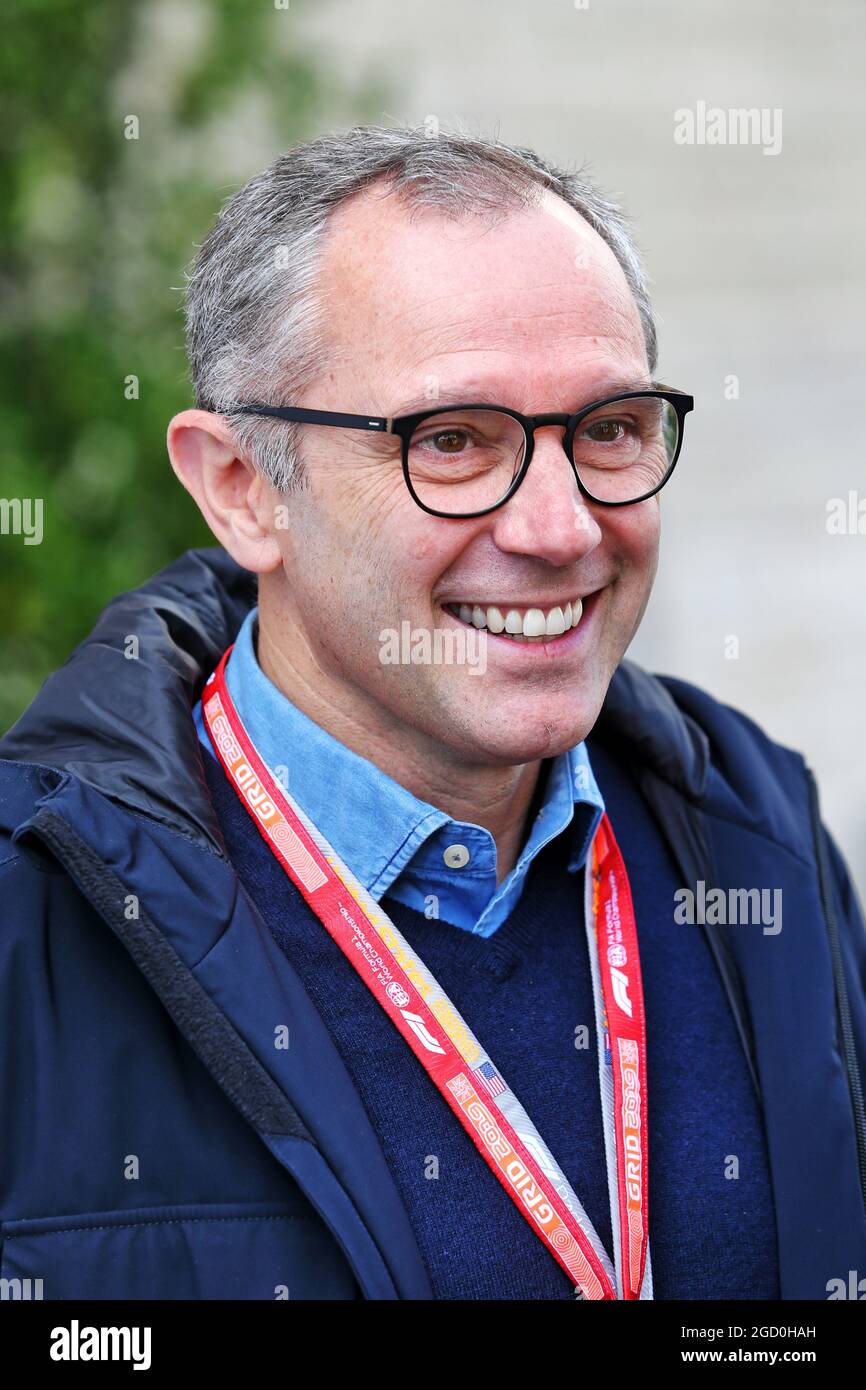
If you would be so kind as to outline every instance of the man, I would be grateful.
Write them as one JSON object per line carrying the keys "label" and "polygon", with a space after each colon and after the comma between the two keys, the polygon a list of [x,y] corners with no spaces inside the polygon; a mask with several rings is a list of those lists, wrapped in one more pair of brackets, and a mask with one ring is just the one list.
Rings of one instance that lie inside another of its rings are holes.
{"label": "man", "polygon": [[801,758],[701,691],[622,661],[649,599],[659,548],[659,494],[676,464],[691,398],[655,381],[655,329],[638,256],[618,210],[582,179],[499,142],[400,129],[357,129],[294,148],[229,201],[200,252],[187,291],[188,340],[197,405],[171,420],[168,453],[222,548],[190,553],[136,592],[120,596],[3,742],[4,1009],[3,1275],[43,1278],[45,1298],[821,1298],[866,1263],[865,930],[845,866],[818,817],[815,786]]}

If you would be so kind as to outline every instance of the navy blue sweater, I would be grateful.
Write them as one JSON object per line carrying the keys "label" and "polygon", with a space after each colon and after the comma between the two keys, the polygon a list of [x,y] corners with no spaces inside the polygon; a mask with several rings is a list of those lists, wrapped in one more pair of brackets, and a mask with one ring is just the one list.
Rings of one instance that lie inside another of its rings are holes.
{"label": "navy blue sweater", "polygon": [[[600,743],[589,742],[592,764],[628,869],[638,923],[648,1031],[650,1231],[655,1297],[669,1299],[779,1297],[774,1212],[760,1111],[717,971],[700,928],[673,923],[677,876],[668,851],[628,771]],[[335,1041],[372,1121],[404,1202],[437,1299],[566,1299],[574,1296],[571,1282],[535,1236],[379,1006],[313,914],[298,901],[213,757],[205,756],[209,787],[234,867],[280,947],[290,958]],[[469,1022],[547,1141],[612,1255],[591,979],[583,923],[583,875],[567,873],[571,837],[566,832],[539,854],[512,915],[490,939],[481,939],[385,897],[382,905]],[[576,1029],[587,1029],[588,1047],[576,1047]]]}

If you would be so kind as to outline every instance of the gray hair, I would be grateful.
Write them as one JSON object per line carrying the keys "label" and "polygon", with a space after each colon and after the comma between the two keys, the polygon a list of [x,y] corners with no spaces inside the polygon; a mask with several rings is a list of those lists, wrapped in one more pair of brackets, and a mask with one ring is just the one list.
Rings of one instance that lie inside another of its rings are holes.
{"label": "gray hair", "polygon": [[656,326],[640,256],[624,213],[581,173],[559,169],[528,148],[508,145],[493,137],[441,131],[436,127],[356,127],[293,146],[228,200],[197,255],[186,286],[187,347],[197,406],[226,415],[240,451],[281,491],[288,490],[299,471],[299,426],[232,411],[242,401],[292,406],[327,365],[327,341],[317,296],[317,280],[329,215],[337,206],[381,177],[409,208],[435,208],[454,220],[472,214],[493,219],[507,209],[532,206],[547,188],[576,210],[610,247],[623,271],[639,311],[651,373],[657,358]]}

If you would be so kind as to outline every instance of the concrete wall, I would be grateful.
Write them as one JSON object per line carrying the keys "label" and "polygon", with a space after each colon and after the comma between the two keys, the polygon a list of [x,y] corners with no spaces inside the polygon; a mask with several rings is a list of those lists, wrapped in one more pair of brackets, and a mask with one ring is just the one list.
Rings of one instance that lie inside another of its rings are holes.
{"label": "concrete wall", "polygon": [[[866,888],[866,468],[863,329],[864,154],[866,6],[859,0],[807,5],[784,0],[590,0],[586,9],[564,0],[440,0],[436,5],[401,0],[320,0],[294,11],[295,37],[327,54],[347,84],[378,75],[395,95],[380,119],[462,121],[565,162],[584,163],[631,211],[648,262],[661,321],[660,377],[696,396],[685,450],[663,502],[663,553],[653,599],[630,654],[653,670],[681,675],[750,713],[774,737],[803,751],[819,777],[825,815],[854,871],[862,897]],[[761,144],[676,144],[674,112],[706,107],[781,110],[781,150],[766,155]],[[863,534],[828,534],[827,503],[852,491],[864,506]],[[329,124],[338,127],[357,116],[335,104]],[[725,386],[736,376],[738,399]]]}

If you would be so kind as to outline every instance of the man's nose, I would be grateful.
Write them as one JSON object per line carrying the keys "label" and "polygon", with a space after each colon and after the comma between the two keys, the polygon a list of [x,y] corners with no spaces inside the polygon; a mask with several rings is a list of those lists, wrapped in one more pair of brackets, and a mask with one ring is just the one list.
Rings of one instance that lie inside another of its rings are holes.
{"label": "man's nose", "polygon": [[527,473],[516,494],[494,514],[493,539],[499,548],[506,551],[536,555],[555,565],[569,564],[593,550],[602,540],[602,531],[580,492],[571,462],[562,446],[564,427],[560,425],[547,425],[536,430],[534,450]]}

